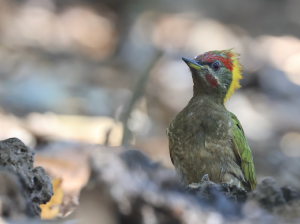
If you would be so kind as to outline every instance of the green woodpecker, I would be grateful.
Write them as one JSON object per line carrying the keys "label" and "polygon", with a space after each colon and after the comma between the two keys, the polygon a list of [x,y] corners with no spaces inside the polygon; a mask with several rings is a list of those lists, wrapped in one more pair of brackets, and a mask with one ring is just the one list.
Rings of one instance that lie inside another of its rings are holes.
{"label": "green woodpecker", "polygon": [[243,129],[239,121],[235,115],[227,110],[224,105],[225,101],[229,99],[236,89],[240,87],[239,80],[241,79],[242,67],[238,59],[239,55],[231,49],[220,51],[210,51],[195,57],[194,60],[183,58],[182,59],[190,68],[194,84],[193,89],[193,96],[186,107],[173,119],[167,130],[167,134],[169,141],[170,156],[177,172],[184,184],[199,183],[203,177],[208,175],[209,180],[218,183],[228,183],[242,187],[248,191],[254,190],[256,183],[256,176],[251,151],[247,143]]}

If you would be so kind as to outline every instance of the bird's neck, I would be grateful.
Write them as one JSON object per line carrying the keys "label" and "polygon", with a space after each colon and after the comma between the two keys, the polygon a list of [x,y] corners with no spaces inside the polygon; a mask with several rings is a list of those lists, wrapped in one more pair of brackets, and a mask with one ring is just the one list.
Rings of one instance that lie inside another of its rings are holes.
{"label": "bird's neck", "polygon": [[215,95],[211,93],[196,93],[195,95],[195,91],[191,100],[193,102],[198,102],[198,101],[207,103],[211,104],[210,103],[221,105],[224,106],[224,102],[223,98],[222,98],[217,95]]}

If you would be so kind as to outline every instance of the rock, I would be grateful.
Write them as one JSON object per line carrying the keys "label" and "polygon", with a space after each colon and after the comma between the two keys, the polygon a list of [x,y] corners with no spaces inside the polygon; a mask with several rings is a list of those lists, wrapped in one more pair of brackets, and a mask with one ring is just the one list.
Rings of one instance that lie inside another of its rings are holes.
{"label": "rock", "polygon": [[295,200],[299,200],[300,198],[300,192],[293,188],[294,187],[287,186],[283,186],[285,187],[281,187],[281,190],[283,194],[284,199],[285,197],[286,202],[294,201]]}
{"label": "rock", "polygon": [[[298,200],[300,195],[298,191],[290,187],[279,187],[272,178],[267,178],[257,185],[256,189],[252,192],[247,192],[242,188],[225,183],[219,184],[214,183],[208,180],[182,187],[176,174],[173,169],[166,169],[157,163],[153,163],[149,158],[140,152],[129,147],[109,147],[97,146],[91,153],[92,176],[90,181],[95,188],[92,192],[98,192],[100,198],[105,198],[111,206],[105,206],[102,199],[98,200],[99,206],[106,209],[111,208],[104,214],[110,214],[108,219],[113,220],[118,216],[119,223],[141,223],[145,220],[149,219],[153,220],[157,223],[229,223],[225,220],[236,220],[236,223],[281,223],[287,221],[295,223],[298,218],[300,201]],[[79,206],[80,214],[85,214],[89,211],[89,207],[84,208]],[[90,188],[86,188],[83,192],[87,195]],[[94,220],[97,220],[98,209],[94,215]],[[88,215],[85,220],[90,220]],[[258,218],[261,222],[256,222]],[[89,198],[93,198],[92,194]]]}
{"label": "rock", "polygon": [[0,187],[1,209],[1,216],[4,218],[9,218],[14,220],[21,219],[28,217],[34,217],[35,215],[33,210],[33,206],[31,201],[25,193],[24,195],[23,187],[18,176],[14,172],[1,168],[0,171]]}
{"label": "rock", "polygon": [[208,180],[209,181],[204,181],[200,183],[194,183],[189,185],[185,188],[188,192],[193,194],[197,196],[201,200],[203,205],[206,207],[208,206],[215,209],[222,214],[227,217],[232,216],[241,216],[241,206],[246,200],[248,195],[247,191],[242,188],[238,187],[234,185],[226,184],[228,183],[217,184]]}
{"label": "rock", "polygon": [[289,189],[291,188],[281,188],[276,185],[275,181],[272,177],[268,177],[264,179],[263,179],[261,183],[257,185],[256,189],[251,193],[249,199],[257,201],[261,206],[267,210],[272,212],[273,211],[275,207],[282,206],[287,203],[287,202],[286,198],[289,200],[287,201],[291,201],[290,195],[292,194],[296,194]]}
{"label": "rock", "polygon": [[[215,184],[201,184],[199,189],[187,189],[182,187],[174,169],[168,169],[163,167],[157,163],[153,163],[149,158],[139,151],[129,148],[122,147],[112,148],[99,146],[95,151],[91,152],[92,172],[91,182],[98,183],[98,188],[102,195],[109,196],[109,201],[116,205],[115,209],[112,216],[120,217],[121,223],[141,223],[146,220],[151,216],[157,223],[191,223],[191,219],[203,220],[207,219],[205,212],[210,213],[214,216],[220,213],[226,217],[241,216],[241,210],[240,202],[245,201],[247,192],[239,187],[223,184],[219,185]],[[79,209],[84,209],[79,206]]]}
{"label": "rock", "polygon": [[[260,206],[268,211],[279,215],[285,217],[290,216],[288,217],[293,217],[300,218],[299,214],[300,208],[299,210],[300,198],[300,192],[293,188],[288,186],[280,187],[277,186],[274,179],[272,177],[268,177],[263,179],[261,183],[257,185],[256,189],[250,193],[249,197],[249,201],[253,201],[257,202]],[[294,214],[292,215],[286,215],[288,214]]]}
{"label": "rock", "polygon": [[269,221],[268,223],[299,223],[300,217],[300,192],[292,187],[287,186],[281,187],[277,186],[275,180],[271,177],[265,177],[257,186],[254,191],[250,193],[245,206],[246,216],[249,212],[251,217],[255,216],[260,213],[261,216],[268,217]]}
{"label": "rock", "polygon": [[217,197],[221,197],[223,196],[230,201],[236,203],[242,203],[246,201],[248,195],[246,190],[235,185],[228,184],[226,183],[218,184],[209,181],[209,182],[200,183],[196,184],[191,184],[186,187],[186,190],[191,193],[197,195],[201,198],[207,201],[211,201],[215,198],[217,193],[219,196]]}
{"label": "rock", "polygon": [[[26,215],[30,217],[34,216],[39,217],[41,210],[39,205],[48,202],[53,194],[51,180],[47,175],[42,167],[33,168],[34,156],[35,152],[25,145],[19,139],[15,138],[11,138],[0,142],[0,166],[4,167],[6,171],[0,178],[3,177],[0,181],[3,181],[4,184],[3,189],[13,188],[15,193],[19,191],[21,186],[21,193],[23,196],[27,209]],[[21,202],[19,210],[22,210],[23,206]],[[4,181],[9,178],[10,182]],[[18,195],[17,193],[13,195]]]}

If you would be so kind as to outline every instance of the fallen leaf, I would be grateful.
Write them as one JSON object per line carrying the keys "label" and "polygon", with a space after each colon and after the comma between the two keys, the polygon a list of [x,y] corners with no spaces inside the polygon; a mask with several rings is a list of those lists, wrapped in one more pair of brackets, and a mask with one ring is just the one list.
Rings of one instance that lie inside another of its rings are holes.
{"label": "fallen leaf", "polygon": [[52,180],[53,189],[53,193],[54,193],[50,200],[50,201],[45,204],[41,204],[40,207],[42,211],[41,212],[41,219],[52,219],[58,216],[59,212],[59,208],[62,203],[63,197],[63,192],[61,187],[62,181],[60,178],[55,178],[57,179]]}

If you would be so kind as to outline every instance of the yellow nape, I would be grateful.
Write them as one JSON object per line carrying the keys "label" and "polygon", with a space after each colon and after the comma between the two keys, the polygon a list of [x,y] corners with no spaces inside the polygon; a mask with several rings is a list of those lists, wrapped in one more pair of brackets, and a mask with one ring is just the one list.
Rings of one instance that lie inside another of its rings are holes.
{"label": "yellow nape", "polygon": [[239,83],[239,80],[243,78],[242,75],[242,70],[243,68],[241,64],[240,63],[238,58],[239,54],[232,52],[231,51],[232,55],[231,57],[233,65],[232,74],[232,81],[230,85],[229,89],[224,99],[224,103],[228,100],[229,100],[232,95],[234,94],[235,90],[241,87]]}

